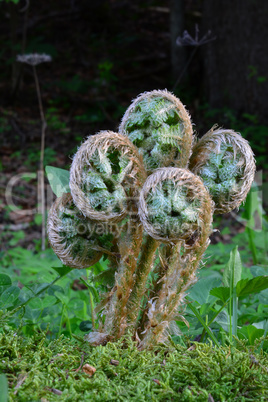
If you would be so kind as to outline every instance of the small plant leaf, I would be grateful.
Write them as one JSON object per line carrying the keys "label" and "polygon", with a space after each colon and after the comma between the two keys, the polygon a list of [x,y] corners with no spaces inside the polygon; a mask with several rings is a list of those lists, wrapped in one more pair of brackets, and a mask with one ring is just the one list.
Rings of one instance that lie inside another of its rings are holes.
{"label": "small plant leaf", "polygon": [[238,249],[238,247],[234,247],[236,248],[232,250],[230,254],[230,258],[228,262],[224,271],[223,278],[223,280],[224,286],[233,288],[241,278],[242,272],[242,264],[240,256]]}
{"label": "small plant leaf", "polygon": [[108,285],[112,287],[114,285],[115,279],[115,275],[116,267],[110,267],[112,268],[107,268],[106,270],[101,272],[97,275],[93,277],[93,282],[96,283],[101,283],[104,285]]}
{"label": "small plant leaf", "polygon": [[0,274],[0,295],[5,289],[6,291],[6,288],[10,287],[12,284],[11,280],[9,276],[5,274]]}
{"label": "small plant leaf", "polygon": [[210,290],[215,287],[221,284],[221,280],[218,278],[205,277],[207,278],[201,278],[191,289],[189,293],[189,297],[193,300],[198,302],[201,306],[202,305],[209,302],[211,298],[210,297]]}
{"label": "small plant leaf", "polygon": [[262,337],[264,335],[264,331],[265,330],[256,328],[254,325],[248,325],[243,327],[238,330],[238,335],[240,339],[246,339],[248,340],[250,345],[254,345],[255,340]]}
{"label": "small plant leaf", "polygon": [[43,308],[49,307],[55,304],[57,300],[56,297],[55,297],[51,295],[47,295],[42,301],[43,305]]}
{"label": "small plant leaf", "polygon": [[228,315],[226,311],[221,311],[216,318],[215,321],[216,322],[221,326],[224,331],[228,332],[229,328],[229,319]]}
{"label": "small plant leaf", "polygon": [[60,302],[61,300],[61,303],[67,307],[69,302],[69,298],[63,294],[57,291],[55,292],[55,296]]}
{"label": "small plant leaf", "polygon": [[53,269],[61,276],[59,277],[62,277],[66,275],[74,269],[70,267],[63,265],[65,266],[59,267],[50,267]]}
{"label": "small plant leaf", "polygon": [[210,292],[210,295],[214,296],[218,298],[224,303],[229,299],[230,295],[230,288],[228,287],[215,287],[217,288],[213,288]]}
{"label": "small plant leaf", "polygon": [[43,308],[43,304],[41,299],[37,297],[33,299],[28,303],[28,305],[29,307],[34,310],[41,310]]}
{"label": "small plant leaf", "polygon": [[91,293],[94,299],[94,302],[98,303],[100,299],[99,300],[99,296],[96,290],[93,286],[89,284],[81,277],[80,278],[80,279],[87,287]]}
{"label": "small plant leaf", "polygon": [[237,284],[237,296],[240,297],[244,297],[254,293],[258,293],[263,290],[268,288],[268,276],[258,276],[252,279],[244,279],[240,280]]}
{"label": "small plant leaf", "polygon": [[16,299],[17,301],[18,295],[19,297],[20,290],[19,288],[15,286],[10,286],[12,287],[7,288],[2,294],[0,298],[0,305],[1,307],[5,307],[9,306],[13,304]]}
{"label": "small plant leaf", "polygon": [[68,303],[67,307],[70,311],[78,313],[78,312],[82,310],[84,306],[84,302],[81,299],[77,298],[72,298]]}
{"label": "small plant leaf", "polygon": [[63,193],[68,193],[70,192],[69,183],[70,175],[69,171],[62,169],[50,166],[46,166],[46,174],[52,190],[55,194],[58,197],[62,196]]}
{"label": "small plant leaf", "polygon": [[0,396],[0,402],[7,402],[8,400],[8,384],[7,379],[5,374],[0,374],[0,391],[1,389]]}
{"label": "small plant leaf", "polygon": [[87,320],[88,321],[82,321],[79,326],[79,329],[84,332],[88,332],[92,330],[92,322]]}

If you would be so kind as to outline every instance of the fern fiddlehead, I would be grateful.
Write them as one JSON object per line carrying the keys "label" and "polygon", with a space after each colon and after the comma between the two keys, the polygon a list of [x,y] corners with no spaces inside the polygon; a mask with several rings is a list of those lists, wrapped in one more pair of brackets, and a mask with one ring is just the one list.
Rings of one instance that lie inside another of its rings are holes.
{"label": "fern fiddlehead", "polygon": [[213,130],[213,128],[199,140],[195,146],[190,161],[190,170],[194,173],[202,178],[205,185],[208,189],[215,203],[215,212],[220,213],[230,212],[241,204],[244,200],[253,182],[255,171],[255,165],[253,153],[247,141],[239,134],[232,130],[220,129]]}
{"label": "fern fiddlehead", "polygon": [[105,242],[109,244],[113,236],[108,234],[104,237],[96,235],[94,228],[95,228],[95,222],[89,220],[84,217],[74,204],[70,194],[63,194],[62,196],[56,199],[50,210],[47,225],[47,229],[49,241],[54,251],[65,265],[76,268],[85,268],[93,265],[100,259],[103,253],[98,250],[99,245],[103,247]]}
{"label": "fern fiddlehead", "polygon": [[119,132],[127,136],[139,150],[142,155],[146,169],[150,172],[157,168],[168,166],[186,167],[189,159],[191,148],[193,132],[190,117],[180,100],[168,91],[154,90],[156,91],[146,92],[138,96],[129,107],[126,112],[119,127]]}
{"label": "fern fiddlehead", "polygon": [[149,235],[159,241],[169,243],[173,241],[190,239],[199,228],[200,212],[204,207],[196,192],[196,188],[195,184],[196,178],[192,175],[190,175],[193,185],[185,179],[190,173],[189,171],[176,168],[160,168],[148,177],[143,187],[140,195],[139,210],[139,215],[145,229]]}
{"label": "fern fiddlehead", "polygon": [[70,172],[70,187],[74,202],[77,207],[83,214],[91,219],[106,221],[118,221],[122,220],[128,211],[128,202],[131,198],[135,198],[137,192],[145,176],[145,171],[141,160],[134,145],[130,142],[128,138],[116,133],[108,131],[104,131],[89,137],[81,146],[74,157]]}
{"label": "fern fiddlehead", "polygon": [[[204,252],[209,244],[209,236],[212,230],[212,221],[213,203],[208,192],[199,178],[186,169],[172,168],[163,168],[157,170],[147,178],[140,195],[139,214],[145,230],[150,232],[151,236],[174,245],[168,257],[168,266],[164,276],[161,280],[162,284],[160,289],[153,299],[148,301],[148,306],[146,310],[147,319],[143,318],[140,333],[142,337],[139,346],[142,349],[158,342],[164,342],[168,334],[167,330],[170,323],[176,316],[178,307],[182,301],[186,290],[195,282],[195,273]],[[162,199],[160,213],[164,219],[159,226],[158,219],[160,215],[155,215],[155,194],[166,199],[166,203]]]}
{"label": "fern fiddlehead", "polygon": [[119,337],[125,330],[125,308],[133,283],[133,275],[136,268],[137,259],[142,239],[142,228],[137,223],[137,199],[140,189],[146,178],[146,173],[141,157],[132,142],[125,136],[110,131],[106,131],[90,137],[81,145],[73,160],[70,173],[70,188],[75,203],[81,212],[91,219],[103,221],[121,222],[126,215],[129,223],[128,229],[122,224],[117,243],[120,256],[115,277],[115,285],[111,293],[109,301],[105,307],[105,322],[101,332],[109,332],[110,336]]}

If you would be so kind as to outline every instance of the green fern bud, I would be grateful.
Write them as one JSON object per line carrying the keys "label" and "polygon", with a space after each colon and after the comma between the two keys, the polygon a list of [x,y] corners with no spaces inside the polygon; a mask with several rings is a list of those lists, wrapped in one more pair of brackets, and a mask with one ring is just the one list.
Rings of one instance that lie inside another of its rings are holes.
{"label": "green fern bud", "polygon": [[219,129],[215,130],[213,128],[199,140],[195,146],[190,161],[190,170],[195,174],[201,177],[212,198],[215,203],[215,213],[224,213],[229,212],[239,206],[246,197],[254,178],[255,170],[255,163],[253,153],[247,141],[238,133],[231,130]]}
{"label": "green fern bud", "polygon": [[164,242],[176,242],[180,240],[185,240],[186,247],[193,245],[192,239],[196,242],[202,230],[204,222],[207,222],[208,216],[212,221],[212,207],[213,203],[201,180],[187,169],[173,168],[161,168],[156,170],[147,178],[141,191],[139,205],[139,215],[145,229],[150,236],[157,240]]}
{"label": "green fern bud", "polygon": [[190,117],[180,100],[167,91],[155,90],[150,92],[146,92],[138,96],[127,110],[123,118],[119,128],[119,132],[127,136],[136,145],[143,157],[146,169],[150,172],[157,168],[167,166],[186,167],[187,165],[191,150],[193,132]]}
{"label": "green fern bud", "polygon": [[85,268],[93,265],[101,259],[102,253],[98,250],[100,243],[103,248],[105,241],[110,242],[113,237],[110,233],[105,233],[101,236],[95,233],[96,223],[85,218],[78,210],[74,204],[70,193],[65,193],[54,202],[49,212],[47,224],[47,229],[49,241],[54,251],[61,260],[63,264],[76,268]]}
{"label": "green fern bud", "polygon": [[108,131],[104,131],[89,137],[81,146],[74,157],[70,172],[70,187],[74,202],[83,215],[93,220],[108,221],[118,221],[122,220],[128,211],[129,201],[137,196],[137,192],[144,182],[146,175],[141,158],[135,146],[126,137],[119,134]]}

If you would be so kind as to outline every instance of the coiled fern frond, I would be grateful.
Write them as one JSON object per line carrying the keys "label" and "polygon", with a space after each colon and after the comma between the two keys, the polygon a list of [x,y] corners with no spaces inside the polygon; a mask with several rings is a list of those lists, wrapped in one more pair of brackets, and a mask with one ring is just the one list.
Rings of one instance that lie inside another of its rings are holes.
{"label": "coiled fern frond", "polygon": [[195,174],[201,177],[215,203],[215,212],[220,213],[224,213],[229,212],[239,206],[245,199],[254,179],[255,169],[255,164],[253,152],[247,141],[238,133],[232,130],[220,129],[213,128],[199,140],[195,146],[190,161],[190,170]]}
{"label": "coiled fern frond", "polygon": [[150,92],[146,92],[138,96],[129,107],[126,112],[119,127],[119,132],[128,136],[131,141],[136,145],[143,157],[146,169],[150,172],[157,168],[168,166],[186,167],[190,156],[193,133],[190,117],[180,100],[168,91],[155,90]]}
{"label": "coiled fern frond", "polygon": [[203,223],[206,219],[206,215],[211,215],[212,211],[212,205],[210,197],[201,180],[187,169],[173,168],[161,168],[154,171],[147,179],[141,191],[139,205],[139,216],[147,233],[155,239],[164,242],[176,242],[180,240],[185,240],[191,243],[191,239],[196,239],[202,230]]}
{"label": "coiled fern frond", "polygon": [[47,225],[47,229],[49,241],[54,251],[63,263],[64,264],[76,268],[84,268],[89,267],[99,261],[103,253],[98,250],[98,246],[102,245],[106,242],[110,243],[113,237],[113,236],[107,233],[102,236],[95,234],[95,223],[85,218],[74,204],[70,193],[67,193],[56,199],[50,210]]}
{"label": "coiled fern frond", "polygon": [[74,157],[70,172],[70,187],[74,202],[83,215],[95,220],[110,221],[118,221],[122,220],[128,211],[129,200],[137,195],[138,190],[144,182],[146,175],[141,158],[136,148],[127,137],[121,135],[110,131],[104,131],[89,137],[81,146]]}

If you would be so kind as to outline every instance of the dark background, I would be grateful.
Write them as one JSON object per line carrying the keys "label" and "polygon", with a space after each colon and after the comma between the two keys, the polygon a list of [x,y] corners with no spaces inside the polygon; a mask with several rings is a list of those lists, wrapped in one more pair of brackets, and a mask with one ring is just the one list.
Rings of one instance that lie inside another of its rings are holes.
{"label": "dark background", "polygon": [[[47,123],[46,138],[45,164],[68,168],[71,156],[84,138],[101,130],[117,130],[121,117],[133,98],[143,91],[166,88],[174,92],[182,101],[191,114],[196,134],[200,137],[216,123],[223,127],[235,129],[248,139],[256,155],[258,170],[263,170],[265,182],[268,165],[266,156],[268,139],[267,132],[268,116],[267,111],[268,77],[267,73],[268,57],[268,1],[258,0],[178,0],[162,1],[98,0],[20,1],[16,4],[2,0],[0,4],[0,78],[1,103],[0,107],[1,163],[1,180],[0,219],[16,224],[20,218],[6,210],[4,192],[8,180],[17,173],[38,170],[41,126],[32,67],[16,62],[16,55],[26,53],[45,53],[52,56],[52,62],[37,65]],[[22,208],[32,208],[36,203],[36,183],[29,181],[17,189],[18,204]],[[176,39],[185,29],[193,37],[192,46],[176,46]],[[210,40],[203,44],[202,38],[211,30]],[[199,39],[195,40],[197,24],[199,28]]]}

